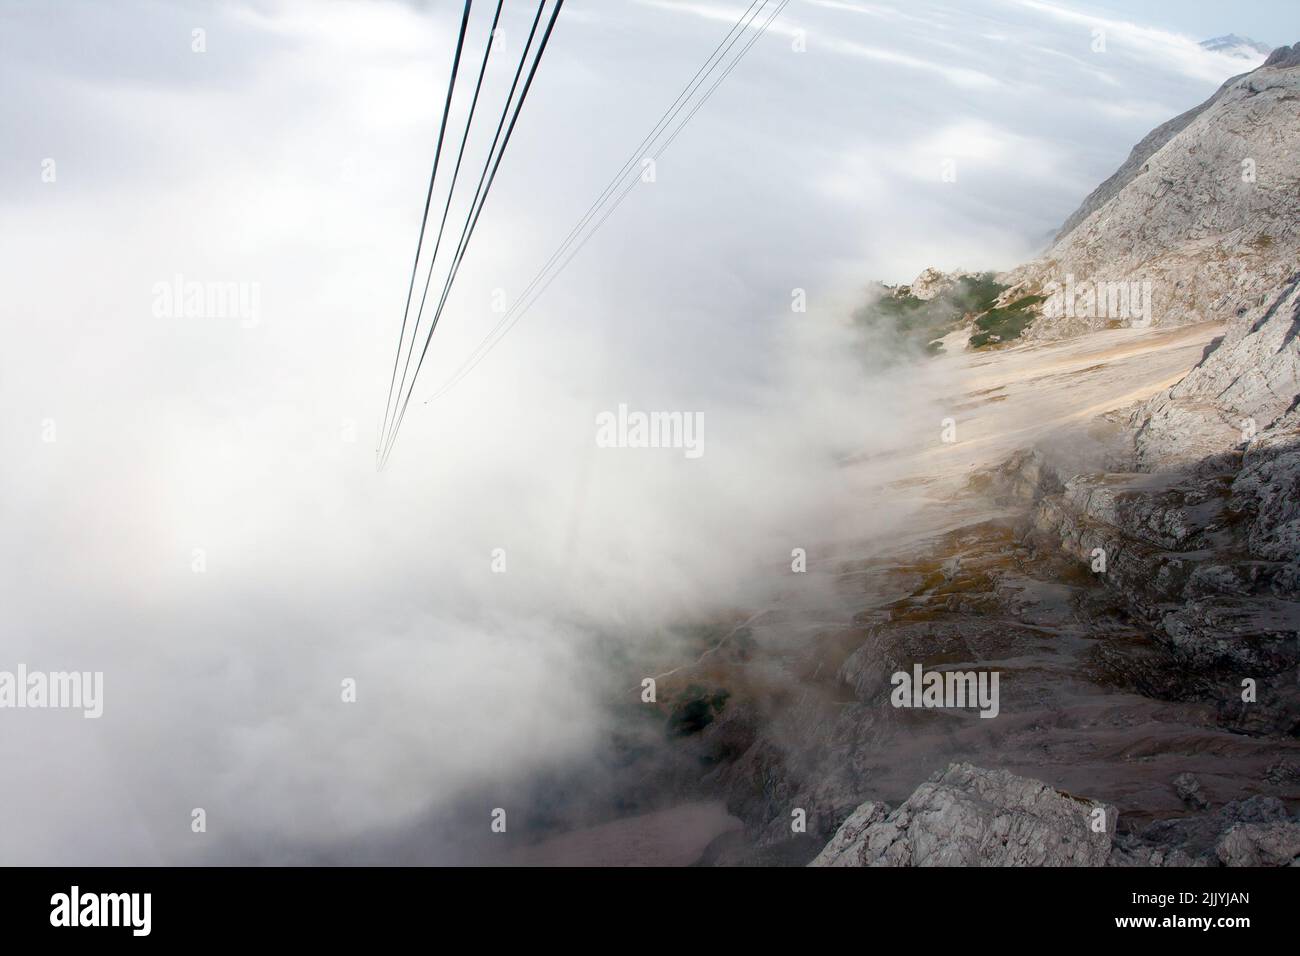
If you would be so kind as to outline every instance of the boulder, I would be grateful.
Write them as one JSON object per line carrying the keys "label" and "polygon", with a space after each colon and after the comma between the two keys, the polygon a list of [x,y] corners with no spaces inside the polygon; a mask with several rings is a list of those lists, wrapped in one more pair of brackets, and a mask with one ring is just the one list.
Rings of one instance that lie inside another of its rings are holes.
{"label": "boulder", "polygon": [[[1062,792],[1044,783],[999,770],[987,770],[963,763],[951,765],[920,786],[901,806],[886,815],[880,803],[864,803],[845,822],[811,866],[1105,866],[1111,851],[1110,833],[1116,817],[1114,808]],[[1099,832],[1092,823],[1099,819],[1106,821]]]}

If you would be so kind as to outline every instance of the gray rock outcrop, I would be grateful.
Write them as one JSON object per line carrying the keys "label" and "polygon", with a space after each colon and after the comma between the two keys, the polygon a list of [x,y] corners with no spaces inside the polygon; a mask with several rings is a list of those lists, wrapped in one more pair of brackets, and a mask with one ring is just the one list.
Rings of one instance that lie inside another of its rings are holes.
{"label": "gray rock outcrop", "polygon": [[[1115,808],[1054,789],[1047,784],[999,770],[990,770],[955,763],[923,784],[894,811],[875,801],[864,803],[851,814],[810,865],[820,867],[961,865],[966,866],[1300,866],[1300,822],[1290,817],[1279,799],[1259,797],[1230,803],[1213,813],[1159,821],[1136,832],[1116,836]],[[1182,786],[1200,795],[1194,780],[1182,780]],[[1104,818],[1104,829],[1094,825]]]}
{"label": "gray rock outcrop", "polygon": [[986,770],[967,764],[954,764],[917,788],[910,798],[887,816],[879,803],[865,803],[847,820],[811,866],[1097,866],[1106,864],[1112,844],[1107,830],[1115,820],[1114,808],[1067,794],[1038,781],[1012,775],[1004,770]]}

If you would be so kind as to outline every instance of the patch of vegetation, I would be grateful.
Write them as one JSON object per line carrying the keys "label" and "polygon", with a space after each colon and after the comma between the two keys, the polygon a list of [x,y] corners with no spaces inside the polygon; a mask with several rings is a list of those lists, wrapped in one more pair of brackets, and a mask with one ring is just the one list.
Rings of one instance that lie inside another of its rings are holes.
{"label": "patch of vegetation", "polygon": [[685,688],[676,701],[668,720],[667,731],[669,737],[683,737],[698,733],[710,724],[722,710],[731,694],[723,688],[711,691],[697,684],[692,684]]}
{"label": "patch of vegetation", "polygon": [[1037,315],[1031,309],[1047,299],[1045,295],[1026,295],[1002,307],[989,309],[975,319],[976,333],[971,337],[969,344],[971,348],[979,348],[987,345],[1004,343],[1018,337]]}
{"label": "patch of vegetation", "polygon": [[996,282],[993,273],[986,273],[976,276],[964,276],[955,285],[948,296],[953,303],[960,308],[963,314],[973,312],[978,314],[991,309],[997,299],[1008,287]]}
{"label": "patch of vegetation", "polygon": [[1007,287],[997,283],[992,272],[962,277],[951,286],[931,299],[923,300],[900,287],[886,290],[854,312],[853,319],[857,324],[876,332],[883,332],[900,340],[903,346],[915,352],[933,355],[942,351],[942,347],[935,341],[955,329],[966,315],[986,312]]}

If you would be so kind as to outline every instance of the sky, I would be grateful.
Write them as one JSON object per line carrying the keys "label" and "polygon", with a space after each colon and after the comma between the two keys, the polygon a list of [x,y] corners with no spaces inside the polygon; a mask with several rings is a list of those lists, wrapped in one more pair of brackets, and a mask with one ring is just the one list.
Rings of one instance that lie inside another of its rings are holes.
{"label": "sky", "polygon": [[[104,672],[104,714],[1,709],[3,863],[277,861],[380,831],[399,833],[465,797],[580,757],[606,733],[610,695],[639,675],[627,660],[674,662],[673,628],[754,606],[762,573],[802,543],[891,533],[906,516],[872,503],[836,461],[908,441],[938,414],[944,385],[930,366],[902,366],[847,321],[873,281],[906,282],[924,268],[1006,269],[1040,252],[1058,225],[1149,129],[1208,97],[1223,80],[1256,64],[1200,50],[1196,41],[1223,32],[1297,41],[1283,5],[1222,5],[1171,3],[1112,10],[1036,0],[902,3],[796,0],[535,308],[469,380],[433,405],[423,402],[492,326],[496,293],[517,294],[743,9],[735,2],[568,2],[436,336],[390,468],[377,475],[373,458],[459,11],[444,2],[0,3],[0,260],[6,263],[0,381],[0,667]],[[706,454],[595,448],[592,420],[619,405],[703,415]],[[234,286],[245,298],[195,315],[175,306],[170,288]],[[524,34],[532,5],[508,2],[504,50]],[[483,95],[503,97],[509,72],[494,62]],[[484,39],[488,4],[477,4],[470,43]],[[453,101],[452,126],[469,105],[465,92]]]}

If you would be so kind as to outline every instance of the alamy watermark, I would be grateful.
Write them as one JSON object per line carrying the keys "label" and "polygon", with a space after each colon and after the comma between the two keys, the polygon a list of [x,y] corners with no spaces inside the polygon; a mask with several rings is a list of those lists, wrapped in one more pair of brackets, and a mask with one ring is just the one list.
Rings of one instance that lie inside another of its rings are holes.
{"label": "alamy watermark", "polygon": [[596,417],[596,446],[602,448],[666,448],[683,449],[686,459],[699,459],[703,454],[703,439],[704,421],[702,412],[654,412],[630,411],[627,405],[620,403],[616,411],[602,411]]}
{"label": "alamy watermark", "polygon": [[51,910],[49,921],[52,927],[117,927],[130,928],[135,937],[149,936],[151,929],[151,892],[113,893],[82,892],[79,886],[73,885],[68,893],[56,893],[50,898]]}
{"label": "alamy watermark", "polygon": [[1131,327],[1142,328],[1149,326],[1152,318],[1152,283],[1148,280],[1087,280],[1077,281],[1073,274],[1067,274],[1063,284],[1054,280],[1043,287],[1047,298],[1043,306],[1043,315],[1050,317],[1106,318],[1127,321]]}
{"label": "alamy watermark", "polygon": [[905,671],[895,672],[890,679],[895,689],[890,693],[891,704],[896,708],[959,708],[978,707],[981,718],[995,718],[999,712],[999,671],[925,671],[922,664],[916,663],[911,674]]}
{"label": "alamy watermark", "polygon": [[103,710],[103,672],[53,672],[29,671],[25,664],[18,663],[16,671],[0,671],[0,709],[81,709],[85,718],[92,719],[101,717]]}
{"label": "alamy watermark", "polygon": [[231,281],[202,281],[186,280],[182,274],[176,274],[170,282],[160,281],[152,286],[152,314],[158,318],[215,319],[237,319],[241,327],[248,329],[256,327],[260,322],[261,287],[259,282]]}

